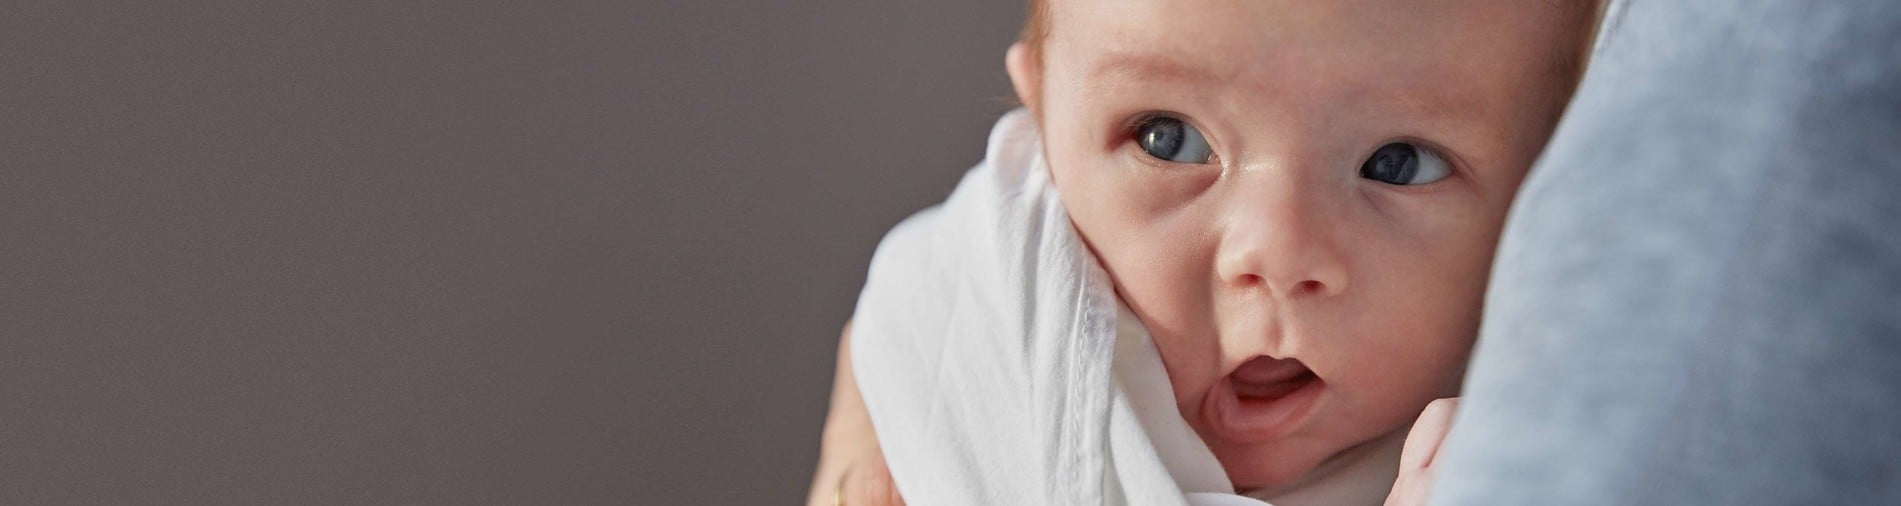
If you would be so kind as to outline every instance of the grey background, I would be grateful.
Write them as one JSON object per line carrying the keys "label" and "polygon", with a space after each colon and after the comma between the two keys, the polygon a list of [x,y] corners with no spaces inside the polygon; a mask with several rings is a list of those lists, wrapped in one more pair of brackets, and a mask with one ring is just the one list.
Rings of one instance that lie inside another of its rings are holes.
{"label": "grey background", "polygon": [[1008,106],[1002,55],[1022,19],[1020,2],[329,2],[245,1],[117,2],[14,0],[0,13],[0,503],[451,504],[784,504],[802,501],[816,455],[838,330],[848,316],[872,248],[884,230],[911,211],[939,200],[980,153],[989,123]]}

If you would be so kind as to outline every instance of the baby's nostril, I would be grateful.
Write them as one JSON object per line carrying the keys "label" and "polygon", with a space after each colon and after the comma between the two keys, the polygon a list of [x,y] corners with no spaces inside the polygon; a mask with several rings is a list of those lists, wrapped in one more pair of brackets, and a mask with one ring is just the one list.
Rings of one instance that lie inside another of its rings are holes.
{"label": "baby's nostril", "polygon": [[1323,292],[1325,288],[1323,284],[1317,281],[1311,280],[1306,280],[1296,284],[1291,291],[1294,295],[1317,294]]}

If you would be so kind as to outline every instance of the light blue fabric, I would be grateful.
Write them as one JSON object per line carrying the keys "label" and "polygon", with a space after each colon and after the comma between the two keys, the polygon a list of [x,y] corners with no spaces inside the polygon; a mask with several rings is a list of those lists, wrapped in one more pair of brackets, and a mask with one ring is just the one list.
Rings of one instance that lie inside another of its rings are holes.
{"label": "light blue fabric", "polygon": [[1634,0],[1615,11],[1591,69],[1555,138],[1523,189],[1500,248],[1481,336],[1453,432],[1440,454],[1434,504],[1901,504],[1901,221],[1901,1]]}

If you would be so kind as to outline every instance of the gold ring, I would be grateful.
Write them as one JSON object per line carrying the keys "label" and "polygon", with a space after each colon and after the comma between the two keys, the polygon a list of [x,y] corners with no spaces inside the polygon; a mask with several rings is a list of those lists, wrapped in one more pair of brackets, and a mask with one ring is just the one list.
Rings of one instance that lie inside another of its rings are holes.
{"label": "gold ring", "polygon": [[834,497],[833,506],[842,506],[844,505],[842,492],[845,481],[853,467],[848,466],[840,476],[834,488]]}

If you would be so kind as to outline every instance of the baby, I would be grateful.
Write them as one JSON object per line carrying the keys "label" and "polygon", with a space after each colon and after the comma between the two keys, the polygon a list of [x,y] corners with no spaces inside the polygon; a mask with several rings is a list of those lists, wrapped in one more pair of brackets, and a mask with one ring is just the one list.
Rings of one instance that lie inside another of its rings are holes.
{"label": "baby", "polygon": [[[1180,416],[1218,460],[1238,492],[1275,500],[1348,469],[1372,466],[1397,474],[1401,440],[1430,401],[1455,396],[1474,337],[1492,252],[1514,192],[1551,133],[1582,71],[1600,5],[1588,0],[1297,1],[1143,0],[1034,2],[1024,36],[1007,52],[1006,65],[1017,96],[1036,121],[1048,170],[1074,227],[1112,281],[1117,297],[1145,325],[1164,364]],[[813,502],[831,504],[835,490],[846,490],[847,505],[895,499],[843,352]],[[1393,502],[1423,502],[1424,484],[1400,472]],[[1348,498],[1386,498],[1392,481]],[[1420,421],[1442,431],[1449,412]]]}

